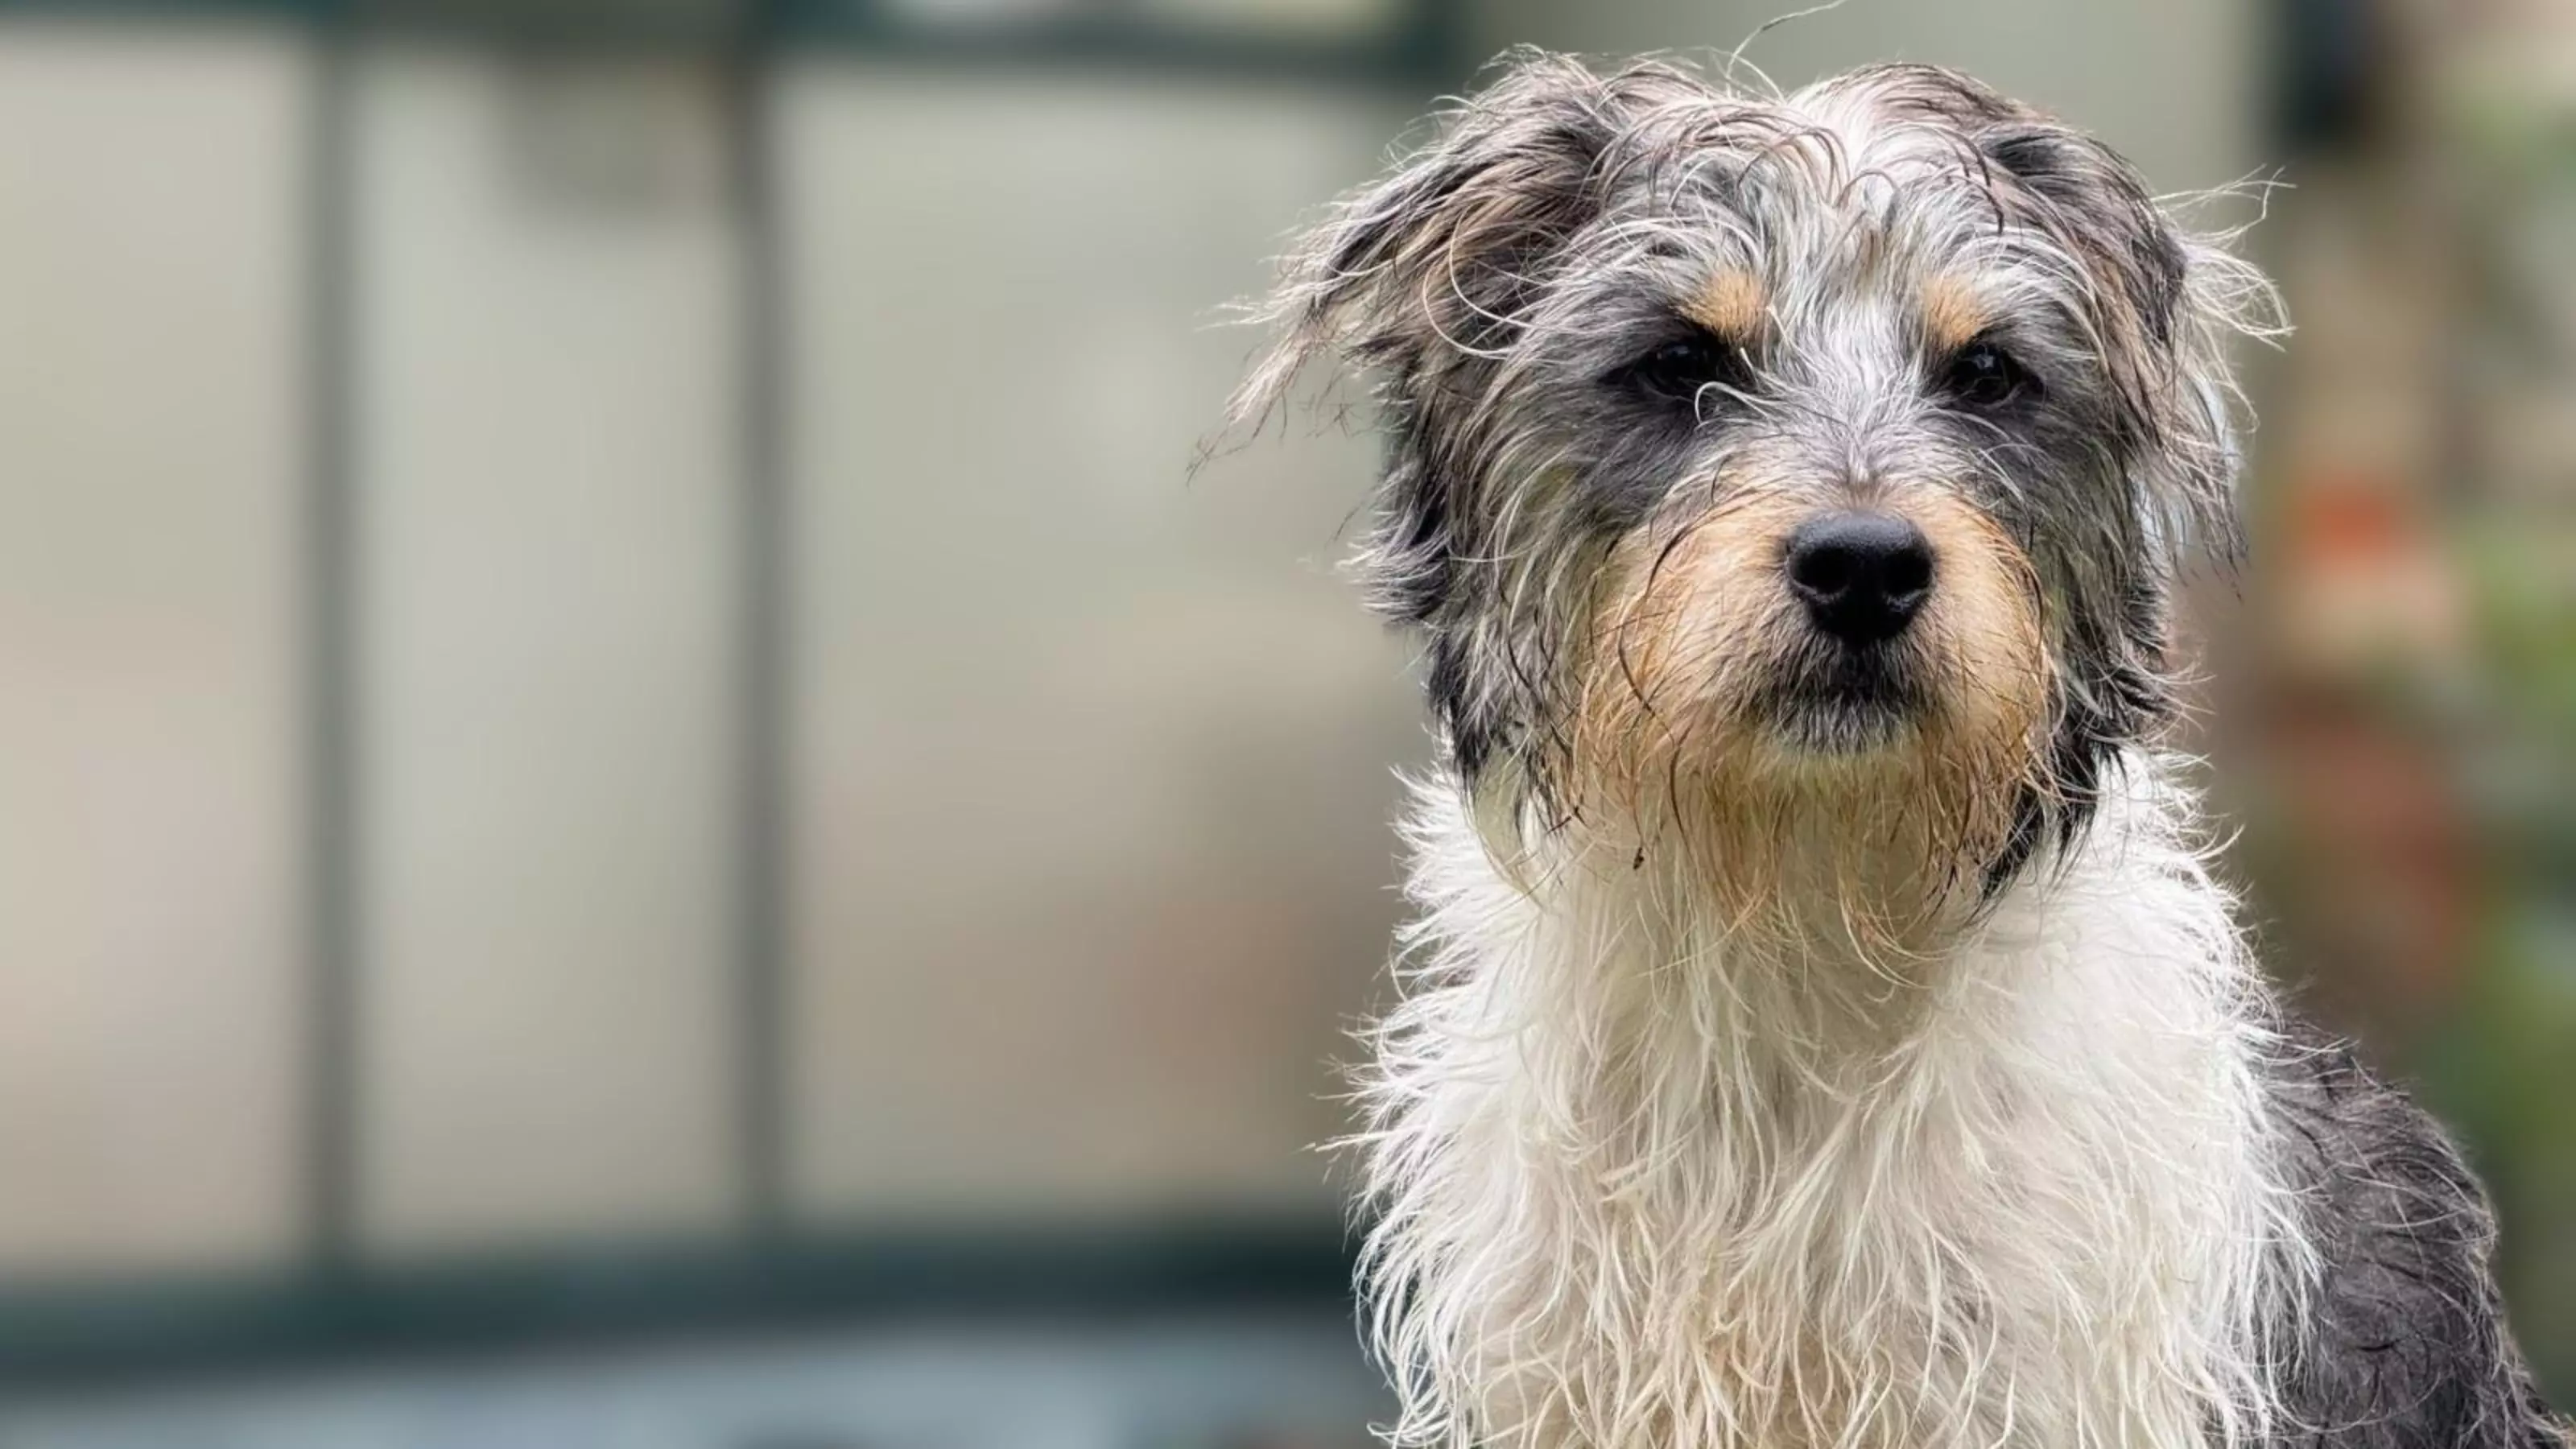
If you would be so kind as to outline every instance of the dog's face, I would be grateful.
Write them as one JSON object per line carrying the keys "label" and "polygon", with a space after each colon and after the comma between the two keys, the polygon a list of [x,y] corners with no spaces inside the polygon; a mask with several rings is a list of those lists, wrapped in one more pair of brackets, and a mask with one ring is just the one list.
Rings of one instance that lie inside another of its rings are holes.
{"label": "dog's face", "polygon": [[1658,828],[1717,825],[1734,853],[1838,819],[1914,836],[1947,874],[1994,880],[2083,813],[2105,758],[2153,723],[2163,700],[2166,592],[2188,549],[2231,538],[2231,396],[2220,347],[2244,309],[2269,297],[2259,275],[2167,223],[2129,166],[2105,148],[1950,72],[1912,66],[1862,71],[1778,100],[1746,99],[1661,63],[1601,77],[1568,60],[1535,57],[1448,117],[1435,141],[1309,236],[1272,307],[1284,337],[1238,402],[1257,417],[1311,353],[1332,349],[1377,372],[1395,445],[1365,566],[1381,608],[1428,633],[1431,690],[1462,776],[1511,795],[1514,829],[1615,815]]}

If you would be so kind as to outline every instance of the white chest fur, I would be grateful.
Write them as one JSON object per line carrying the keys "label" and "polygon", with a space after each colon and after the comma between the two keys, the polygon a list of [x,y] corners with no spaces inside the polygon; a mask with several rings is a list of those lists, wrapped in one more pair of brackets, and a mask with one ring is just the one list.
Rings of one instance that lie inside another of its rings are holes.
{"label": "white chest fur", "polygon": [[1400,1442],[1499,1449],[1713,1449],[1717,1446],[2185,1446],[2253,1439],[2268,1416],[2258,1329],[2268,1302],[2298,1278],[2293,1215],[2274,1183],[2259,1073],[2269,1007],[2219,890],[2188,846],[2190,800],[2144,755],[2071,857],[2031,872],[1978,924],[1933,955],[1890,965],[1803,951],[1746,951],[1693,910],[1690,886],[1627,860],[1558,859],[1509,880],[1495,868],[1448,781],[1419,790],[1410,827],[1418,923],[1404,953],[1405,998],[1382,1026],[1362,1084],[1371,1122],[1359,1141],[1377,1217],[1368,1266],[1376,1336],[1405,1401]]}

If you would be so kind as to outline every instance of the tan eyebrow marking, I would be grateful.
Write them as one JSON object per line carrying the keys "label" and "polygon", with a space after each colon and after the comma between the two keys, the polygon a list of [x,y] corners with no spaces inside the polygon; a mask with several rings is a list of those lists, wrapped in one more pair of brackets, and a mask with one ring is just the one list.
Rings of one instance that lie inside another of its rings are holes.
{"label": "tan eyebrow marking", "polygon": [[1761,332],[1767,300],[1762,281],[1747,271],[1725,271],[1714,276],[1684,308],[1686,315],[1719,337],[1741,342],[1750,340]]}
{"label": "tan eyebrow marking", "polygon": [[1987,325],[1990,316],[1985,302],[1970,283],[1957,276],[1936,277],[1926,284],[1920,299],[1923,323],[1931,348],[1937,352],[1955,351],[1976,337]]}

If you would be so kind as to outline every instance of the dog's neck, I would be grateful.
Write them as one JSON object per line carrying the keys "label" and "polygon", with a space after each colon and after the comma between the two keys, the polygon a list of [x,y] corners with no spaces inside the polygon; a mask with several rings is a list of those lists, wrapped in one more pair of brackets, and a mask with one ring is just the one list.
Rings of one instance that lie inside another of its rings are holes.
{"label": "dog's neck", "polygon": [[2255,1072],[2261,1002],[2220,895],[2175,834],[2183,803],[2141,759],[2142,791],[2107,811],[2074,858],[2046,863],[1984,911],[1935,915],[1903,954],[1834,929],[1748,931],[1687,851],[1664,864],[1607,834],[1554,857],[1503,863],[1445,790],[1426,793],[1414,823],[1414,894],[1424,913],[1406,1000],[1384,1027],[1368,1088],[1370,1183],[1383,1212],[1371,1259],[1383,1346],[1405,1383],[1415,1438],[1470,1432],[1499,1449],[1991,1443],[2198,1445],[2206,1424],[2261,1417],[2242,1331],[2269,1282],[2261,1248],[2273,1225]]}
{"label": "dog's neck", "polygon": [[1936,1026],[1944,999],[1980,984],[1964,978],[2000,964],[1977,949],[1976,932],[1991,904],[1979,856],[1961,856],[1910,820],[1876,818],[1829,797],[1694,812],[1598,810],[1534,831],[1525,820],[1505,834],[1480,824],[1479,837],[1499,873],[1520,887],[1556,945],[1530,953],[1533,991],[1554,1001],[1557,1021],[1582,1023],[1611,1041],[1679,1023],[1707,1033],[1691,1055],[1771,1060],[1800,1075],[1874,1076],[1909,1038]]}

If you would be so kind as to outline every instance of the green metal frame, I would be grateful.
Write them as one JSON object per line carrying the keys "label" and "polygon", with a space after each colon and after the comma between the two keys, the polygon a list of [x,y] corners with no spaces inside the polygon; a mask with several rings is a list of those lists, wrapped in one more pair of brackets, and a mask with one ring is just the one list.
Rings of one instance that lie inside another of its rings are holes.
{"label": "green metal frame", "polygon": [[289,1272],[23,1289],[0,1296],[0,1391],[93,1390],[127,1383],[479,1357],[534,1348],[582,1347],[975,1313],[1074,1323],[1195,1309],[1287,1308],[1333,1313],[1346,1307],[1354,1254],[1339,1231],[1308,1222],[1208,1218],[1131,1224],[1115,1230],[881,1229],[842,1238],[752,1245],[685,1241],[406,1263],[327,1273]]}
{"label": "green metal frame", "polygon": [[1193,76],[1229,76],[1384,85],[1427,91],[1454,84],[1473,68],[1461,52],[1460,0],[1399,0],[1396,21],[1381,33],[1339,38],[1156,22],[1150,15],[1114,8],[1005,23],[936,24],[908,16],[885,0],[734,0],[706,18],[608,15],[606,7],[578,7],[591,13],[536,13],[509,0],[0,0],[0,17],[27,15],[101,22],[280,21],[351,36],[400,36],[504,47],[607,51],[637,48],[699,50],[745,49],[983,68],[1072,65]]}
{"label": "green metal frame", "polygon": [[[1301,42],[1158,26],[1113,11],[1038,26],[943,29],[909,21],[877,0],[739,0],[721,24],[680,25],[522,19],[487,4],[404,4],[397,13],[355,0],[0,0],[0,24],[21,15],[109,23],[252,21],[301,27],[319,58],[307,202],[314,256],[308,319],[309,472],[306,491],[306,723],[313,760],[306,829],[310,896],[304,1219],[298,1260],[251,1275],[0,1286],[0,1385],[29,1386],[247,1369],[874,1316],[979,1310],[1079,1314],[1254,1302],[1332,1305],[1347,1300],[1354,1255],[1341,1222],[1204,1217],[1080,1231],[1042,1221],[969,1228],[807,1229],[789,1214],[784,931],[790,814],[787,769],[790,496],[784,478],[791,324],[766,93],[781,61],[829,56],[961,67],[1065,67],[1367,86],[1423,97],[1464,77],[1454,0],[1412,0],[1392,32],[1360,42]],[[715,1239],[396,1264],[361,1250],[356,1183],[364,1075],[357,1057],[365,819],[356,666],[365,568],[349,482],[359,443],[352,371],[365,354],[354,290],[352,64],[367,42],[392,35],[512,50],[684,49],[729,69],[743,244],[738,278],[742,335],[740,701],[734,1023],[737,1171],[745,1207],[737,1232]]]}

